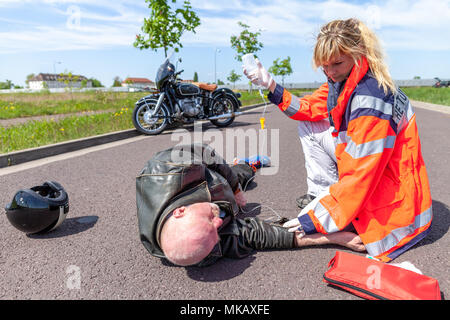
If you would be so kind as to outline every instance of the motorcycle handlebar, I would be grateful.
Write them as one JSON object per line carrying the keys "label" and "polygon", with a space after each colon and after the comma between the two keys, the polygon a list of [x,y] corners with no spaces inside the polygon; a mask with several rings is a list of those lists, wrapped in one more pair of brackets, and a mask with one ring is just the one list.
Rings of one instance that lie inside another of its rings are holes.
{"label": "motorcycle handlebar", "polygon": [[184,70],[180,70],[182,71],[179,71],[175,73],[171,76],[170,77],[171,81],[176,81],[178,75],[182,73],[183,71],[184,73]]}

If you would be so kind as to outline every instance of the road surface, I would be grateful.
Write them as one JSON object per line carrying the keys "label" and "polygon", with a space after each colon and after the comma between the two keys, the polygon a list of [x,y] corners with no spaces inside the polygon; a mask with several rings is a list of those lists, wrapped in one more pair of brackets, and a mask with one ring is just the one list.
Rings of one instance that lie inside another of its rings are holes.
{"label": "road surface", "polygon": [[[158,136],[141,136],[123,141],[6,168],[0,170],[0,203],[4,206],[11,200],[16,190],[36,185],[48,180],[57,181],[65,187],[70,197],[70,211],[67,219],[57,230],[44,235],[27,235],[11,227],[4,213],[0,215],[0,299],[167,299],[272,300],[335,299],[352,300],[359,298],[344,291],[327,286],[321,278],[336,250],[347,250],[337,246],[313,247],[280,251],[257,252],[242,260],[223,259],[214,265],[206,268],[186,268],[170,266],[149,254],[139,240],[135,198],[135,177],[153,154],[197,135],[209,142],[224,146],[225,158],[243,155],[236,153],[239,147],[231,142],[231,136],[239,129],[241,134],[250,136],[258,132],[260,118],[263,107],[239,116],[231,127],[220,130],[205,122],[200,133],[191,126],[178,131],[168,131]],[[434,218],[431,234],[416,246],[398,258],[395,262],[410,261],[425,274],[438,280],[444,298],[450,296],[450,238],[448,232],[450,221],[450,115],[416,108],[417,119],[424,157],[430,181],[433,200]],[[297,135],[296,122],[287,118],[273,104],[267,108],[266,119],[268,155],[280,159],[270,174],[258,173],[254,184],[246,193],[249,209],[264,205],[249,214],[262,216],[271,213],[270,207],[281,215],[292,218],[298,214],[294,198],[306,193],[306,175],[301,147]]]}

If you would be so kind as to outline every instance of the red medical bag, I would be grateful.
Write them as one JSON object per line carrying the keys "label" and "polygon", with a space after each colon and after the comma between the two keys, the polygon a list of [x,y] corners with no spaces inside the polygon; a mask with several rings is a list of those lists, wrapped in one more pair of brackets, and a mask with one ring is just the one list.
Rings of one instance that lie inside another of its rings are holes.
{"label": "red medical bag", "polygon": [[328,265],[328,269],[324,274],[323,278],[326,283],[337,286],[363,298],[374,300],[441,300],[441,295],[439,285],[437,280],[427,276],[395,266],[375,260],[341,251],[337,251],[335,255]]}

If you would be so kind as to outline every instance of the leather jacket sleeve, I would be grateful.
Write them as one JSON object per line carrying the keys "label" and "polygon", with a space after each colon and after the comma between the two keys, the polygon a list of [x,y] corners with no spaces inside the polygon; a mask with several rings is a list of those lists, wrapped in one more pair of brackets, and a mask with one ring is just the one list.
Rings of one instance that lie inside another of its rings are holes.
{"label": "leather jacket sleeve", "polygon": [[205,144],[194,143],[190,145],[180,146],[180,149],[184,148],[192,154],[193,160],[204,164],[210,170],[212,170],[218,173],[227,180],[233,192],[238,188],[239,181],[237,176],[226,162],[221,155],[217,153],[215,149],[210,146]]}
{"label": "leather jacket sleeve", "polygon": [[242,258],[248,255],[254,250],[279,249],[287,249],[294,248],[294,233],[288,232],[287,229],[267,223],[256,217],[249,217],[241,219],[234,219],[227,228],[224,235],[221,234],[223,255],[230,258]]}
{"label": "leather jacket sleeve", "polygon": [[225,163],[221,164],[222,163],[215,163],[217,164],[207,165],[208,169],[216,171],[218,173],[226,179],[234,193],[238,187],[239,182],[238,177],[231,169],[229,165]]}

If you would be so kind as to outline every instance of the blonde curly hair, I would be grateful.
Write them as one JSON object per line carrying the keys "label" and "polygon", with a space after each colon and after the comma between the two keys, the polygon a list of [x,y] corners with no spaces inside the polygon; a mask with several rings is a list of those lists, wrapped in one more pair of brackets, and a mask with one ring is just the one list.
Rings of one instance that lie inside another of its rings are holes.
{"label": "blonde curly hair", "polygon": [[313,65],[315,69],[342,54],[349,54],[357,64],[362,56],[366,57],[371,71],[373,75],[386,95],[390,90],[393,94],[397,92],[397,87],[392,79],[387,66],[385,62],[383,50],[377,37],[365,24],[357,19],[352,18],[345,20],[335,20],[328,23],[322,27],[318,35],[313,55]]}

